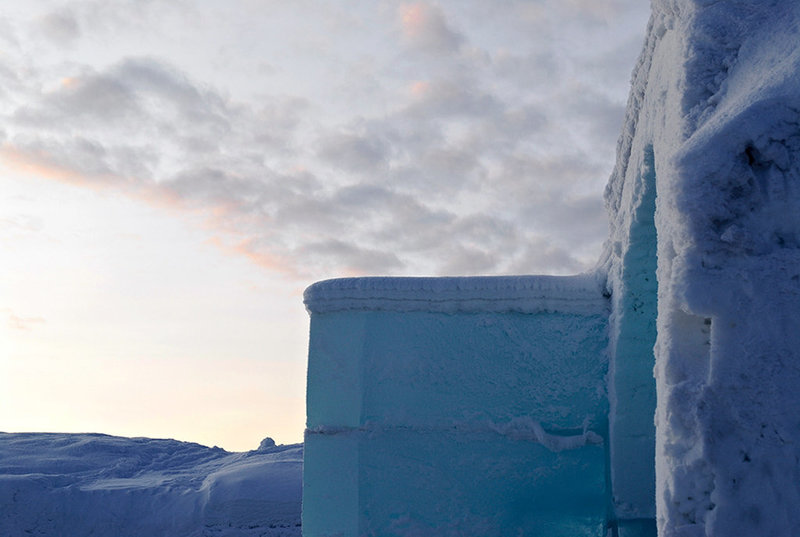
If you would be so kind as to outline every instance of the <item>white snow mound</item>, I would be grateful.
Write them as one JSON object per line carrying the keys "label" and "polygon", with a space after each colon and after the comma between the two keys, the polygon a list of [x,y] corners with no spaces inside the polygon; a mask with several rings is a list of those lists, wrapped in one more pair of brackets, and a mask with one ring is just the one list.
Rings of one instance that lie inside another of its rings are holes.
{"label": "white snow mound", "polygon": [[193,537],[296,537],[301,535],[300,513],[303,446],[299,445],[276,446],[266,439],[258,450],[238,453],[172,440],[115,437],[99,434],[0,433],[0,535],[144,537],[172,536]]}

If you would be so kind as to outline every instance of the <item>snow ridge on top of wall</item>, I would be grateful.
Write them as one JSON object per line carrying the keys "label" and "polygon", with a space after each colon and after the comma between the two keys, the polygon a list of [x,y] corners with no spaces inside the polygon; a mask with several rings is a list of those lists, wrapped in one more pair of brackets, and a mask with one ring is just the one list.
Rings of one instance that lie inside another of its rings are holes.
{"label": "snow ridge on top of wall", "polygon": [[461,312],[516,312],[525,313],[556,312],[582,314],[608,314],[608,301],[599,278],[594,274],[581,274],[573,276],[502,276],[480,277],[374,277],[333,279],[315,283],[305,291],[304,301],[309,312],[316,313],[350,310],[375,311],[419,311],[452,313]]}

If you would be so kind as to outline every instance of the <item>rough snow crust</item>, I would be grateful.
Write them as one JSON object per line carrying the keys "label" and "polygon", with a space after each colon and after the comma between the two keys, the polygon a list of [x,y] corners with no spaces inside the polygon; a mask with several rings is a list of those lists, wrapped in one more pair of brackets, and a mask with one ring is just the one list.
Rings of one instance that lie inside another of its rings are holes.
{"label": "rough snow crust", "polygon": [[346,278],[317,282],[304,292],[304,301],[310,314],[349,310],[380,311],[421,311],[450,313],[465,312],[513,312],[527,313],[556,312],[590,314],[607,312],[608,302],[602,294],[602,279],[590,274],[572,276],[433,277],[392,278],[388,277]]}
{"label": "rough snow crust", "polygon": [[299,537],[302,459],[303,449],[300,445],[278,446],[268,440],[256,451],[236,453],[179,441],[115,437],[96,434],[0,434],[0,536],[201,537]]}
{"label": "rough snow crust", "polygon": [[[624,275],[635,232],[648,176],[654,176],[656,199],[658,309],[655,375],[658,394],[656,418],[656,506],[660,537],[794,536],[800,534],[800,250],[800,3],[795,0],[655,0],[645,48],[635,71],[624,130],[618,146],[618,163],[605,193],[613,227],[603,263],[612,293],[621,294],[629,287]],[[612,348],[620,337],[612,331]]]}

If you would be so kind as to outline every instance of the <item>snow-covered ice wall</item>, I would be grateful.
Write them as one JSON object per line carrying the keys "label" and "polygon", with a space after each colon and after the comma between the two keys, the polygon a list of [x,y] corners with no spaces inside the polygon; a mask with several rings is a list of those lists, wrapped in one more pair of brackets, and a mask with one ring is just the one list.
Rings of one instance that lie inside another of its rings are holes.
{"label": "snow-covered ice wall", "polygon": [[561,536],[605,536],[608,515],[606,358],[608,303],[599,280],[592,276],[569,277],[425,278],[394,279],[378,278],[332,280],[316,284],[306,291],[306,304],[312,316],[308,381],[308,426],[305,445],[303,531],[305,536],[415,535],[472,536],[536,535]]}
{"label": "snow-covered ice wall", "polygon": [[[618,147],[618,163],[605,193],[613,227],[603,263],[614,300],[610,341],[612,373],[620,348],[629,344],[624,316],[631,313],[618,308],[627,291],[644,288],[627,274],[633,270],[643,276],[655,266],[651,256],[635,246],[638,230],[647,230],[647,211],[637,209],[654,200],[657,243],[657,330],[637,331],[636,336],[658,337],[655,348],[658,403],[656,417],[656,502],[659,536],[792,536],[800,534],[800,260],[800,4],[795,0],[655,0],[644,50],[635,71],[625,126]],[[613,397],[610,430],[630,425],[623,414],[615,416]],[[645,310],[653,310],[652,295],[644,301]],[[621,380],[618,366],[610,381]]]}

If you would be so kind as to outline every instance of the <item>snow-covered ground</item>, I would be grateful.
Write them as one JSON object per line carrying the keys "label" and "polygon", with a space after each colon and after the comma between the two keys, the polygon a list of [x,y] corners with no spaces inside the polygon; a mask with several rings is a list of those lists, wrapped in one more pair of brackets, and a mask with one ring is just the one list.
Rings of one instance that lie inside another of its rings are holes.
{"label": "snow-covered ground", "polygon": [[4,536],[201,537],[293,537],[301,535],[300,518],[303,445],[276,445],[267,438],[257,450],[239,453],[173,440],[117,437],[99,434],[0,433],[0,535]]}

